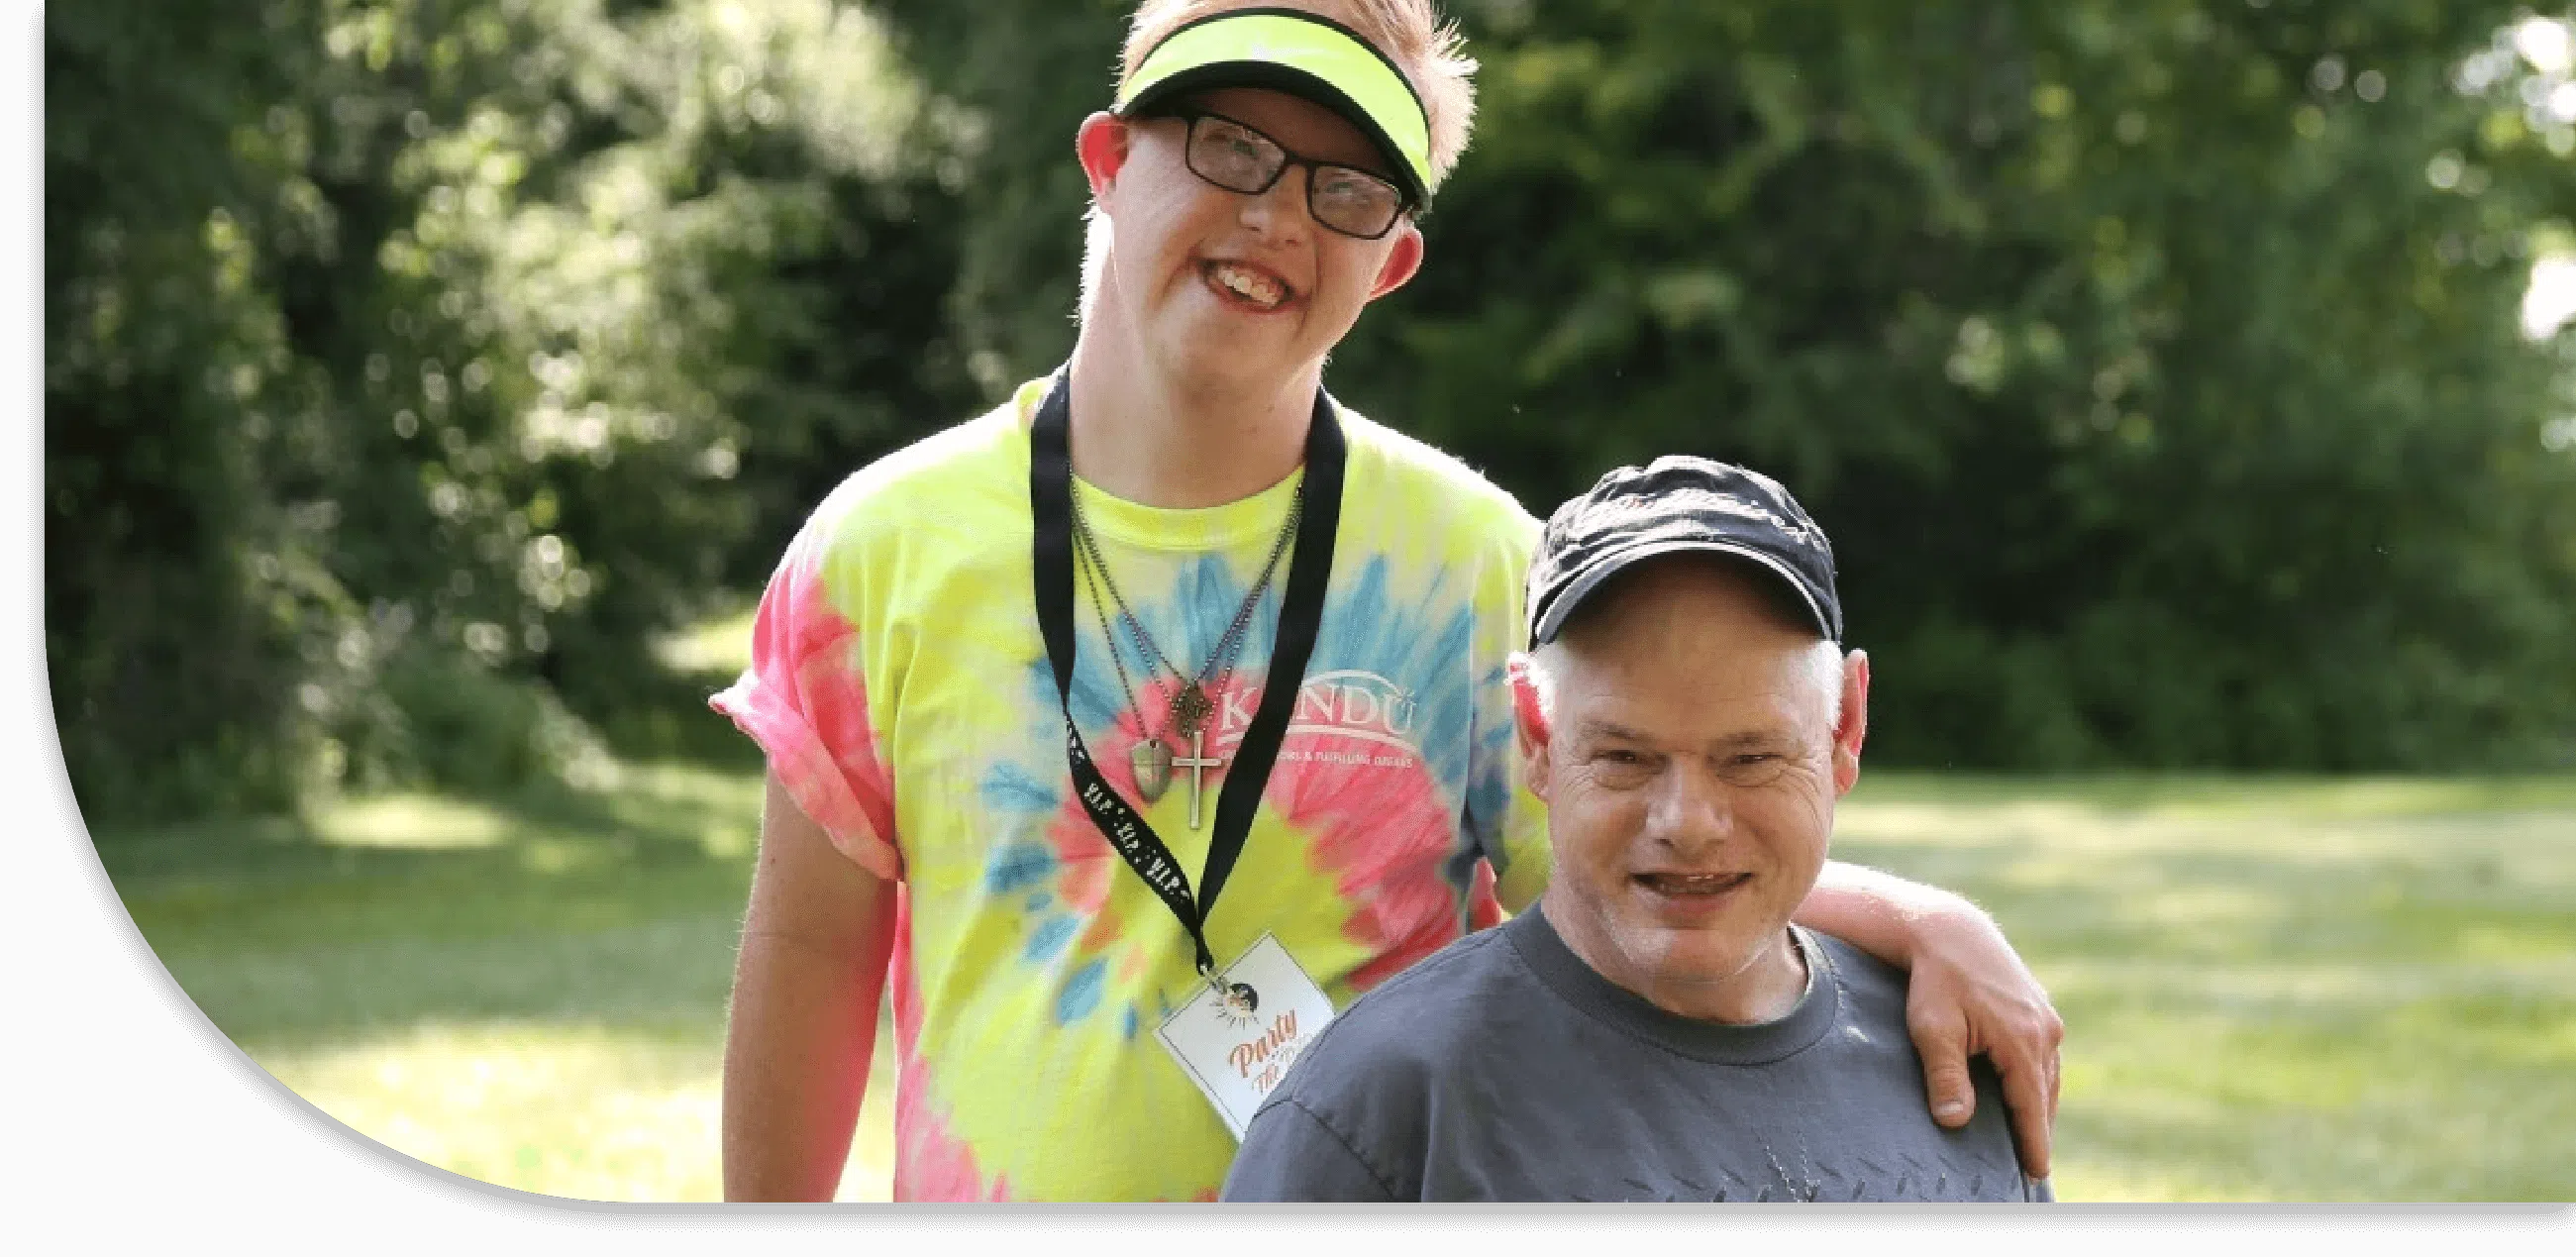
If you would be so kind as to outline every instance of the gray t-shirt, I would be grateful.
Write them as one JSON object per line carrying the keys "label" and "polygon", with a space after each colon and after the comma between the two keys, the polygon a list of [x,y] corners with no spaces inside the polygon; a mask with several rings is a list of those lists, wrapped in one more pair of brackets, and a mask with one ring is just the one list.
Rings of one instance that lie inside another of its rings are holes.
{"label": "gray t-shirt", "polygon": [[1906,975],[1835,938],[1792,927],[1811,979],[1799,1006],[1779,1021],[1741,1027],[1680,1018],[1609,982],[1572,953],[1536,908],[1501,926],[1460,939],[1357,1001],[1325,1029],[1254,1116],[1222,1196],[1247,1201],[2051,1201],[2049,1184],[2021,1174],[1997,1077],[1982,1058],[1971,1059],[1978,1104],[1969,1126],[1952,1132],[1933,1123],[1905,1018]]}

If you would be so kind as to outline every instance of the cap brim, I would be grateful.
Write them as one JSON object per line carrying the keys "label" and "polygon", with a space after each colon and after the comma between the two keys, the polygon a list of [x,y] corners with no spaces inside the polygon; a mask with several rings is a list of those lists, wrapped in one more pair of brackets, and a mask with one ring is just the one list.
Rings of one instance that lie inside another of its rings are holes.
{"label": "cap brim", "polygon": [[1330,108],[1352,123],[1388,158],[1394,180],[1419,207],[1429,203],[1431,174],[1427,113],[1413,87],[1380,50],[1336,22],[1297,10],[1245,9],[1224,12],[1183,26],[1154,48],[1122,87],[1111,112],[1129,118],[1186,94],[1228,87],[1261,88],[1289,93]]}
{"label": "cap brim", "polygon": [[1723,554],[1756,562],[1771,572],[1796,593],[1818,632],[1826,639],[1840,644],[1840,635],[1806,581],[1777,558],[1741,544],[1703,539],[1691,539],[1660,542],[1612,553],[1581,572],[1551,599],[1532,629],[1532,647],[1552,642],[1575,609],[1612,577],[1643,560],[1683,552],[1703,552]]}

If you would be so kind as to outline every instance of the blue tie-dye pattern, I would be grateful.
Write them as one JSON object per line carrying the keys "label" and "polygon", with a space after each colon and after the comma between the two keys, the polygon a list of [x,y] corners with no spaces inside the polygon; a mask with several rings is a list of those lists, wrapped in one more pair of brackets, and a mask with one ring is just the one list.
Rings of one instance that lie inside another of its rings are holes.
{"label": "blue tie-dye pattern", "polygon": [[[1196,672],[1234,615],[1248,589],[1222,555],[1203,555],[1185,565],[1167,597],[1143,598],[1121,589],[1149,636],[1174,665]],[[1127,709],[1127,699],[1095,623],[1087,620],[1077,626],[1077,653],[1068,705],[1087,743],[1096,746]],[[1276,584],[1257,605],[1238,660],[1238,671],[1260,669],[1274,639],[1279,597]],[[1050,664],[1042,656],[1032,662],[1025,675],[1034,705],[1053,716],[1058,710],[1058,696]],[[1132,641],[1121,641],[1129,679],[1141,698],[1159,675],[1167,684],[1170,676],[1149,660],[1141,662]],[[1087,592],[1077,588],[1077,611],[1087,612]],[[1051,786],[1044,791],[1050,809],[1055,805],[1056,791]],[[1162,713],[1154,712],[1150,722],[1159,728]],[[1060,745],[1061,737],[1048,739],[1049,748]]]}
{"label": "blue tie-dye pattern", "polygon": [[[1456,856],[1442,870],[1464,906],[1478,849],[1499,847],[1500,825],[1511,799],[1507,762],[1513,733],[1508,721],[1477,721],[1479,688],[1506,684],[1499,667],[1469,681],[1462,676],[1475,646],[1477,624],[1471,598],[1445,606],[1450,573],[1434,573],[1428,596],[1396,597],[1391,561],[1383,554],[1341,555],[1307,675],[1354,669],[1383,677],[1410,695],[1415,704],[1408,733],[1451,817],[1462,824]],[[1247,587],[1224,556],[1204,555],[1184,564],[1165,596],[1127,599],[1149,634],[1176,664],[1196,670],[1233,617]],[[1033,769],[1002,762],[988,771],[982,794],[998,811],[1052,815],[1063,803],[1061,773],[1053,762],[1061,744],[1058,698],[1050,666],[1039,656],[1023,674],[1041,736],[1030,739],[1028,754],[1045,757],[1044,779]],[[1099,748],[1128,703],[1095,624],[1082,624],[1069,707],[1087,742]],[[1239,658],[1238,675],[1251,686],[1260,686],[1275,639],[1281,593],[1275,584],[1254,611]],[[1102,1000],[1107,961],[1095,958],[1072,975],[1056,1000],[1056,1020],[1067,1026],[1090,1015]],[[1058,916],[1039,925],[1028,940],[1028,959],[1038,963],[1061,955],[1079,929],[1076,917]],[[1138,686],[1150,685],[1154,670],[1139,663],[1131,644],[1125,646],[1129,675]],[[1121,1031],[1130,1040],[1140,1031],[1140,1009],[1129,1005],[1120,1019]],[[1033,894],[1026,907],[1033,914],[1050,907]],[[1486,850],[1500,872],[1501,852]]]}
{"label": "blue tie-dye pattern", "polygon": [[1059,1025],[1069,1025],[1087,1016],[1100,1004],[1107,969],[1106,960],[1094,960],[1076,972],[1066,984],[1056,1003],[1055,1015]]}
{"label": "blue tie-dye pattern", "polygon": [[1023,904],[1024,911],[1033,914],[1043,911],[1053,904],[1053,896],[1045,891],[1041,890],[1031,895]]}
{"label": "blue tie-dye pattern", "polygon": [[1434,779],[1448,799],[1457,800],[1468,773],[1467,733],[1472,726],[1475,694],[1471,686],[1459,683],[1458,671],[1471,655],[1475,625],[1472,608],[1461,606],[1444,614],[1416,599],[1396,599],[1390,595],[1390,565],[1384,555],[1374,555],[1346,583],[1347,592],[1329,600],[1326,617],[1308,669],[1310,674],[1346,669],[1364,670],[1386,678],[1412,695],[1416,706],[1411,735]]}
{"label": "blue tie-dye pattern", "polygon": [[1019,843],[996,850],[987,865],[985,877],[988,892],[997,897],[1012,895],[1042,884],[1055,872],[1057,861],[1052,850],[1042,844]]}
{"label": "blue tie-dye pattern", "polygon": [[[1088,744],[1097,752],[1102,736],[1125,710],[1126,702],[1096,630],[1080,634],[1068,707]],[[1051,758],[1059,757],[1063,743],[1059,702],[1050,664],[1042,658],[1033,662],[1025,674],[1031,703],[1044,714],[1048,735],[1038,742]],[[1130,676],[1137,676],[1131,658]]]}
{"label": "blue tie-dye pattern", "polygon": [[[1466,810],[1472,838],[1481,846],[1499,876],[1508,870],[1510,858],[1502,826],[1513,796],[1509,772],[1510,756],[1517,754],[1514,744],[1515,729],[1509,719],[1490,720],[1475,733],[1477,767],[1466,792]],[[1488,673],[1481,684],[1495,690],[1508,685],[1508,673],[1499,666]]]}
{"label": "blue tie-dye pattern", "polygon": [[1072,916],[1060,915],[1051,917],[1040,923],[1027,942],[1024,954],[1027,960],[1034,963],[1049,960],[1062,951],[1080,928],[1081,920]]}
{"label": "blue tie-dye pattern", "polygon": [[978,792],[983,803],[991,811],[1007,814],[1051,813],[1057,804],[1057,791],[1053,785],[1040,781],[1019,765],[1007,762],[996,762],[988,767]]}
{"label": "blue tie-dye pattern", "polygon": [[[1471,656],[1476,624],[1471,604],[1440,610],[1438,598],[1394,598],[1389,560],[1374,553],[1355,565],[1339,560],[1307,675],[1354,668],[1384,677],[1413,696],[1416,706],[1411,735],[1442,795],[1453,802],[1467,796],[1469,787],[1496,792],[1479,816],[1496,816],[1510,795],[1495,749],[1508,750],[1509,727],[1499,729],[1500,741],[1471,748],[1467,735],[1474,725],[1475,688],[1459,682],[1458,671]],[[1129,605],[1168,654],[1175,639],[1187,643],[1174,660],[1202,661],[1200,652],[1220,637],[1246,590],[1224,558],[1210,555],[1187,564],[1168,598],[1129,599]],[[1074,676],[1071,706],[1088,742],[1097,739],[1123,709],[1125,701],[1096,629],[1083,634]],[[1275,642],[1279,595],[1274,585],[1253,617],[1240,658],[1240,670],[1259,679]],[[1050,709],[1056,702],[1052,673],[1043,659],[1029,669],[1029,686]],[[1470,762],[1491,761],[1472,784]],[[1142,685],[1144,675],[1130,658],[1130,676]],[[1478,680],[1499,685],[1499,671]]]}
{"label": "blue tie-dye pattern", "polygon": [[1476,627],[1472,605],[1455,607],[1442,614],[1438,597],[1398,600],[1391,595],[1389,565],[1384,556],[1372,556],[1344,599],[1331,609],[1316,652],[1315,670],[1350,668],[1375,672],[1408,691],[1417,703],[1410,733],[1455,828],[1450,856],[1441,863],[1440,872],[1454,894],[1464,930],[1475,864],[1485,845],[1467,825],[1460,802],[1492,759],[1476,752],[1476,689],[1459,683],[1459,671],[1472,656]]}

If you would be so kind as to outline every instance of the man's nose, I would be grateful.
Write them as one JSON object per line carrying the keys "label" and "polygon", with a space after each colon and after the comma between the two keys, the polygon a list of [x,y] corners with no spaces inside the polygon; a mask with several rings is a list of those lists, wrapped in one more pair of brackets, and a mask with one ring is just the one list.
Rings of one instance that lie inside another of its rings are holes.
{"label": "man's nose", "polygon": [[1280,176],[1265,193],[1244,197],[1239,220],[1267,240],[1283,243],[1296,241],[1312,226],[1308,223],[1305,183],[1308,173],[1304,167],[1291,166],[1283,170]]}
{"label": "man's nose", "polygon": [[1684,858],[1695,857],[1726,841],[1732,834],[1734,818],[1730,794],[1702,765],[1678,765],[1667,775],[1649,813],[1650,836]]}

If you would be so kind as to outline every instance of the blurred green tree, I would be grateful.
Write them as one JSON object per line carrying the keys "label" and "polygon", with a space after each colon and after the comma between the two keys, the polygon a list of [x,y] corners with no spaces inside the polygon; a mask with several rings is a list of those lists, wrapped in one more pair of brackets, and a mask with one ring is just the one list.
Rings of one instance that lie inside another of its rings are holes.
{"label": "blurred green tree", "polygon": [[[1743,460],[1788,480],[1839,540],[1856,639],[1879,660],[1877,759],[1982,766],[2508,767],[2576,761],[2576,335],[2528,342],[2514,324],[2530,261],[2576,202],[2576,96],[2565,53],[2513,6],[2408,0],[2015,0],[1907,11],[1855,1],[1453,0],[1484,66],[1479,136],[1428,222],[1430,267],[1366,318],[1333,367],[1344,397],[1466,457],[1542,512],[1611,464],[1681,449]],[[92,816],[280,808],[317,783],[579,777],[605,732],[627,750],[733,742],[647,655],[652,635],[755,589],[802,515],[846,472],[1048,370],[1070,346],[1085,196],[1070,137],[1111,91],[1125,0],[670,0],[326,0],[224,16],[107,0],[47,13],[47,648],[66,760]]]}
{"label": "blurred green tree", "polygon": [[[1541,514],[1609,466],[1679,450],[1737,459],[1783,477],[1838,539],[1856,637],[1879,661],[1875,752],[1888,762],[2029,767],[2200,765],[2326,769],[2576,764],[2576,455],[2543,439],[2567,404],[2576,335],[2534,346],[2515,327],[2534,240],[2576,206],[2576,110],[2564,63],[2517,49],[2517,6],[2413,0],[2090,0],[1896,8],[1851,1],[1457,0],[1482,70],[1478,135],[1427,224],[1427,269],[1364,320],[1333,368],[1342,395],[1481,466]],[[991,359],[986,388],[1044,370],[1068,350],[1083,191],[1067,135],[1110,91],[1125,5],[1010,0],[964,8],[898,0],[886,6],[935,85],[986,112],[957,297],[960,334]]]}
{"label": "blurred green tree", "polygon": [[955,265],[946,226],[956,127],[893,61],[875,20],[824,0],[732,0],[641,7],[588,0],[349,0],[270,7],[265,28],[176,22],[158,6],[113,0],[48,15],[48,644],[68,764],[92,815],[278,807],[317,781],[426,779],[493,788],[604,765],[584,722],[669,706],[647,642],[758,577],[835,466],[863,460],[972,394],[935,318]]}
{"label": "blurred green tree", "polygon": [[220,798],[253,808],[291,803],[312,737],[298,714],[299,682],[330,667],[330,627],[349,618],[346,596],[321,571],[306,528],[271,486],[275,474],[298,457],[304,414],[287,393],[293,362],[275,312],[251,274],[248,206],[268,204],[279,173],[230,153],[232,132],[257,101],[282,97],[309,69],[313,28],[297,10],[273,5],[251,23],[231,15],[112,4],[48,10],[46,48],[46,639],[57,726],[85,806]]}
{"label": "blurred green tree", "polygon": [[400,212],[372,225],[363,272],[315,258],[316,327],[358,331],[317,345],[339,378],[364,389],[356,435],[375,446],[349,462],[369,483],[346,495],[371,513],[347,532],[372,552],[350,558],[404,596],[390,615],[489,666],[527,670],[594,719],[662,715],[696,696],[664,687],[646,652],[653,633],[707,612],[714,597],[763,576],[789,517],[830,483],[821,469],[887,448],[911,412],[953,410],[963,372],[919,307],[937,304],[951,272],[937,165],[950,128],[889,56],[877,24],[856,10],[813,0],[630,6],[531,2],[357,7],[326,36],[342,77],[316,85],[338,134],[327,200],[365,210],[389,196]]}

